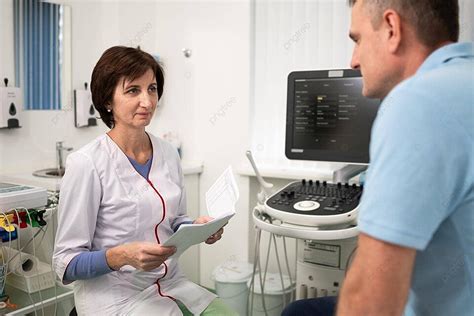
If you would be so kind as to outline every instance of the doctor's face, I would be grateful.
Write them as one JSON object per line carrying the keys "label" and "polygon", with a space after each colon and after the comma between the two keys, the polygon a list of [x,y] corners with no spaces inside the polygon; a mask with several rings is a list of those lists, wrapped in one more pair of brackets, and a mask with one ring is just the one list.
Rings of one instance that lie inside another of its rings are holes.
{"label": "doctor's face", "polygon": [[144,75],[132,81],[128,80],[124,78],[120,80],[115,89],[112,105],[112,111],[116,127],[137,128],[143,128],[149,124],[156,108],[158,101],[157,81],[151,68]]}

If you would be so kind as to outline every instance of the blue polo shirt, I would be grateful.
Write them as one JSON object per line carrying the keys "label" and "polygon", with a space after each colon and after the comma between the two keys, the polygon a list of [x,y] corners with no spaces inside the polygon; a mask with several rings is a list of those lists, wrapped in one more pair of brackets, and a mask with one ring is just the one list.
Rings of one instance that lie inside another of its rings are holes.
{"label": "blue polo shirt", "polygon": [[361,231],[377,239],[405,247],[416,249],[417,253],[405,315],[474,315],[474,135],[474,59],[472,42],[446,45],[432,53],[425,61],[414,76],[401,83],[384,99],[373,126],[370,150],[371,163],[367,175],[366,184],[360,207],[359,226]]}

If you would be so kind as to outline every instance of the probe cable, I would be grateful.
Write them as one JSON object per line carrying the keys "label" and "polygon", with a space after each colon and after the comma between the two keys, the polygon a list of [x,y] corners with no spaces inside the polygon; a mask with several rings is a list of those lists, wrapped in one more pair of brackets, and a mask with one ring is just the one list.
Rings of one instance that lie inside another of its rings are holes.
{"label": "probe cable", "polygon": [[[44,316],[44,304],[42,296],[42,292],[40,288],[41,286],[39,278],[39,272],[38,267],[36,264],[35,268],[37,276],[37,281],[39,298],[41,303],[42,316]],[[31,224],[29,230],[31,232],[33,228],[32,224],[33,222],[30,214],[26,208],[22,207],[18,208],[21,209],[25,210],[26,213],[29,219]],[[33,232],[32,235],[33,251],[33,255],[36,259],[36,252],[35,237]],[[36,306],[36,302],[34,305]]]}
{"label": "probe cable", "polygon": [[[287,269],[288,274],[290,282],[290,286],[292,287],[293,283],[292,276],[290,271],[290,267],[289,265],[287,249],[286,244],[286,237],[284,236],[282,236],[284,251],[284,255],[286,263]],[[294,292],[292,289],[290,297],[290,301],[291,303],[294,299]],[[295,268],[296,270],[296,266],[295,264]]]}
{"label": "probe cable", "polygon": [[[248,292],[251,298],[250,311],[250,315],[253,315],[254,294],[255,282],[255,277],[257,265],[258,265],[258,274],[260,282],[261,295],[262,301],[262,305],[265,315],[267,316],[267,312],[264,295],[264,283],[262,279],[260,253],[261,238],[261,234],[262,230],[257,227],[257,234],[255,242],[254,260],[254,264],[251,285],[251,291]],[[255,206],[254,210],[260,211],[259,206]]]}
{"label": "probe cable", "polygon": [[[3,242],[0,238],[0,242],[2,243],[2,261],[4,265],[4,273],[2,283],[2,287],[0,293],[3,293],[4,288],[5,288],[7,272],[8,272],[9,257],[10,253],[8,251],[7,261],[5,265],[5,259],[3,253]],[[11,247],[11,232],[9,232],[9,242],[8,247]],[[4,212],[1,212],[6,219],[9,225],[11,225],[10,224],[9,220]]]}
{"label": "probe cable", "polygon": [[[266,280],[268,269],[270,255],[271,249],[272,235],[270,232],[269,240],[265,262],[264,275],[263,273],[263,282],[261,281],[261,292],[262,294],[261,296],[262,300],[262,304],[264,308],[265,314],[266,316],[268,311],[266,307],[266,302],[264,296],[264,292]],[[260,281],[262,279],[260,276]]]}
{"label": "probe cable", "polygon": [[255,283],[255,277],[256,273],[257,265],[259,266],[259,277],[261,282],[261,280],[259,252],[260,245],[261,229],[257,228],[256,233],[257,233],[255,241],[254,256],[254,261],[252,277],[249,294],[250,296],[250,305],[248,306],[250,310],[249,314],[252,316],[253,314],[254,295]]}
{"label": "probe cable", "polygon": [[[51,210],[51,214],[50,215],[45,217],[51,217],[53,233],[52,234],[53,243],[52,243],[54,248],[55,240],[55,219],[54,215],[56,215],[59,205],[58,201],[59,203],[58,193],[49,192],[49,201],[51,201],[51,203],[47,209],[45,210]],[[57,279],[56,274],[53,268],[53,266],[51,263],[51,271],[53,276],[54,286],[54,295],[55,299],[54,314],[52,315],[56,316],[57,312],[58,298],[57,288],[57,284],[56,279]]]}
{"label": "probe cable", "polygon": [[[275,248],[275,253],[277,261],[280,278],[282,287],[282,293],[283,291],[282,298],[283,309],[286,305],[286,296],[282,270],[281,267],[280,259],[279,257],[277,244],[276,239],[276,235],[272,233],[271,236],[273,239],[274,244]],[[290,291],[292,286],[290,282]]]}

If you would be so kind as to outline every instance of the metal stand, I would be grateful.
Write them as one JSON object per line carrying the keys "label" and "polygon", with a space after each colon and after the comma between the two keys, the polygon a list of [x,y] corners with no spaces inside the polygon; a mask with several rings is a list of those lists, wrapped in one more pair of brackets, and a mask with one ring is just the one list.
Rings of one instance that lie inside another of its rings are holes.
{"label": "metal stand", "polygon": [[339,182],[343,183],[347,183],[351,178],[366,170],[368,166],[364,165],[348,165],[338,170],[334,171],[333,176],[333,183],[337,183]]}

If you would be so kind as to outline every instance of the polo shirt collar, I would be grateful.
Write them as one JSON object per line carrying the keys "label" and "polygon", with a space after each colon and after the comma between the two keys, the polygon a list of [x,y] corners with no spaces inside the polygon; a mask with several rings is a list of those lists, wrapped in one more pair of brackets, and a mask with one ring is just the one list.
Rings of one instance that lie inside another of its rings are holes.
{"label": "polo shirt collar", "polygon": [[430,70],[454,58],[469,57],[474,57],[473,47],[473,43],[469,42],[464,43],[457,43],[449,44],[438,49],[433,52],[423,63],[418,70],[418,72],[422,72]]}

